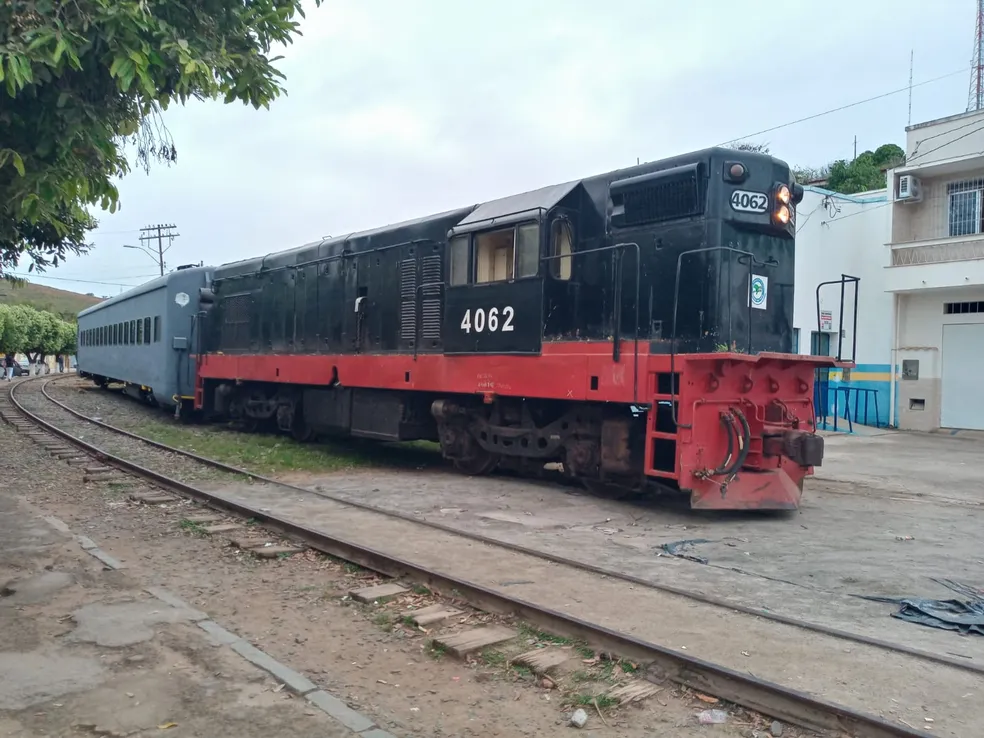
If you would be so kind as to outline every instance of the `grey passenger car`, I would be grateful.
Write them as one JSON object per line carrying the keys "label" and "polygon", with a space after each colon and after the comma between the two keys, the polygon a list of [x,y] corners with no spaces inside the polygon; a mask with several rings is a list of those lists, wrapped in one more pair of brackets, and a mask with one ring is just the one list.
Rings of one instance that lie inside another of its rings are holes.
{"label": "grey passenger car", "polygon": [[122,383],[129,394],[169,407],[190,404],[194,397],[196,373],[195,362],[195,346],[198,339],[200,292],[210,283],[211,267],[188,267],[177,270],[82,311],[78,320],[79,330],[77,369],[81,376],[90,377],[99,384]]}

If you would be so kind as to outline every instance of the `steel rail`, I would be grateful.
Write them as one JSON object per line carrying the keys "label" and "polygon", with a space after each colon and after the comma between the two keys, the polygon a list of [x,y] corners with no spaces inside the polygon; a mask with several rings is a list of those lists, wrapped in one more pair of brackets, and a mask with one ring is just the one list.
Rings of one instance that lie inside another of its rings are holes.
{"label": "steel rail", "polygon": [[9,398],[18,411],[36,425],[117,468],[143,478],[173,492],[241,516],[252,518],[318,550],[393,577],[408,577],[446,595],[457,596],[486,611],[519,616],[541,628],[565,636],[584,639],[594,645],[649,664],[648,671],[653,678],[669,679],[779,719],[815,730],[840,730],[865,738],[932,738],[930,734],[812,696],[802,692],[712,663],[491,589],[336,536],[330,535],[169,477],[117,456],[77,438],[28,410],[16,400],[17,383],[9,389]]}
{"label": "steel rail", "polygon": [[472,532],[464,531],[442,523],[420,519],[411,515],[281,481],[150,439],[85,415],[53,397],[46,391],[47,384],[71,378],[62,376],[48,379],[42,387],[42,393],[49,401],[75,417],[117,434],[145,443],[160,450],[186,457],[221,471],[244,476],[255,481],[321,497],[345,505],[405,521],[547,561],[690,599],[699,602],[809,631],[911,656],[965,671],[984,675],[984,667],[969,661],[949,657],[920,649],[811,622],[729,601],[725,599],[646,579],[605,567],[569,559],[562,556]]}

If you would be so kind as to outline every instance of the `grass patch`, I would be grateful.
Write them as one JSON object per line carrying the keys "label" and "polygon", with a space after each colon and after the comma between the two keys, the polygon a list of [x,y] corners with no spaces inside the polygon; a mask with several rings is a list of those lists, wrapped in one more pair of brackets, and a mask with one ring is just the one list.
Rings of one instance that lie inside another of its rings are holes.
{"label": "grass patch", "polygon": [[423,585],[417,584],[412,587],[413,594],[422,595],[431,595],[431,590],[427,587]]}
{"label": "grass patch", "polygon": [[533,673],[529,666],[519,664],[511,664],[511,669],[518,675],[524,678],[533,678]]}
{"label": "grass patch", "polygon": [[369,465],[372,460],[363,453],[341,447],[337,444],[300,444],[285,436],[241,433],[224,429],[218,426],[181,426],[155,422],[146,422],[134,429],[136,433],[156,441],[260,474],[267,475],[297,471],[326,472]]}
{"label": "grass patch", "polygon": [[357,564],[350,562],[343,562],[342,567],[344,571],[348,574],[360,574],[366,572],[366,569]]}
{"label": "grass patch", "polygon": [[413,629],[417,628],[417,624],[412,615],[406,615],[401,617],[401,623],[405,626]]}
{"label": "grass patch", "polygon": [[161,420],[141,422],[128,429],[137,434],[182,450],[189,451],[258,474],[270,476],[290,472],[315,472],[322,473],[369,466],[404,467],[408,465],[423,466],[443,464],[438,444],[424,441],[401,443],[382,443],[356,439],[341,441],[334,440],[307,444],[299,443],[284,435],[240,432],[228,429],[220,425],[186,426]]}
{"label": "grass patch", "polygon": [[207,535],[204,524],[199,522],[184,519],[179,522],[179,529],[186,533],[194,535],[203,536]]}
{"label": "grass patch", "polygon": [[436,660],[442,659],[447,654],[447,649],[441,644],[433,640],[431,640],[427,645],[425,651],[427,655]]}
{"label": "grass patch", "polygon": [[372,619],[373,623],[385,631],[391,631],[393,627],[393,619],[391,613],[384,611],[382,611],[375,614]]}
{"label": "grass patch", "polygon": [[592,659],[596,656],[595,651],[585,645],[579,645],[574,648],[580,656],[584,659]]}
{"label": "grass patch", "polygon": [[486,648],[481,652],[480,657],[483,663],[491,667],[501,667],[505,665],[506,661],[506,656],[503,652],[490,648]]}
{"label": "grass patch", "polygon": [[526,623],[520,623],[519,628],[519,633],[521,637],[528,639],[533,639],[539,642],[557,645],[569,645],[573,643],[572,639],[566,637],[558,636],[540,630]]}
{"label": "grass patch", "polygon": [[598,709],[604,709],[618,706],[618,700],[606,695],[597,695],[582,693],[573,695],[572,704],[580,706],[593,706],[597,703]]}

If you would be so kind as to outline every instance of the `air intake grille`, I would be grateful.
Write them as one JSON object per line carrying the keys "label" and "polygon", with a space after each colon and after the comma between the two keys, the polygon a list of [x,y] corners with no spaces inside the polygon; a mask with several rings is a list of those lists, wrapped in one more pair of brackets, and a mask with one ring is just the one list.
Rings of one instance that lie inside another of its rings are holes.
{"label": "air intake grille", "polygon": [[400,336],[402,340],[413,341],[416,336],[416,303],[417,279],[417,268],[416,259],[411,258],[400,261],[400,285],[401,302],[400,325]]}
{"label": "air intake grille", "polygon": [[668,221],[701,215],[704,211],[704,181],[697,166],[687,166],[650,174],[612,183],[611,198],[611,224],[618,229]]}
{"label": "air intake grille", "polygon": [[221,300],[222,314],[223,318],[221,328],[221,345],[225,348],[248,348],[251,316],[252,296],[246,293],[229,296]]}

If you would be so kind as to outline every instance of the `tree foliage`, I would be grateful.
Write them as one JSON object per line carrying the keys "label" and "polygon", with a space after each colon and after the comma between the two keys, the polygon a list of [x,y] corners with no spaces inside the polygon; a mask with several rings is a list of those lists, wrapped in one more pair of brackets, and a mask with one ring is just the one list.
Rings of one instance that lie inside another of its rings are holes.
{"label": "tree foliage", "polygon": [[40,354],[48,355],[73,353],[77,348],[77,328],[75,324],[62,320],[50,312],[36,310],[26,305],[0,305],[0,353],[23,353],[30,356]]}
{"label": "tree foliage", "polygon": [[[885,170],[901,165],[905,160],[905,152],[896,144],[885,144],[873,151],[866,151],[856,157],[853,161],[837,160],[828,165],[819,167],[792,167],[795,180],[802,184],[823,180],[825,189],[845,194],[850,194],[884,188],[886,183]],[[737,150],[769,154],[769,145],[750,142],[734,142],[729,146]]]}
{"label": "tree foliage", "polygon": [[89,206],[115,211],[119,194],[113,180],[128,173],[127,145],[134,147],[137,161],[147,169],[152,161],[174,162],[178,152],[158,116],[171,102],[222,98],[227,104],[238,100],[255,108],[266,107],[284,90],[271,51],[299,34],[296,17],[303,14],[300,0],[5,0],[0,6],[0,276],[27,255],[39,269],[59,263],[67,254],[87,251],[86,235],[95,225]]}
{"label": "tree foliage", "polygon": [[826,187],[836,192],[850,194],[884,188],[886,184],[885,170],[893,168],[905,162],[905,152],[896,144],[885,144],[873,151],[866,151],[860,154],[851,162],[840,160],[831,163]]}

